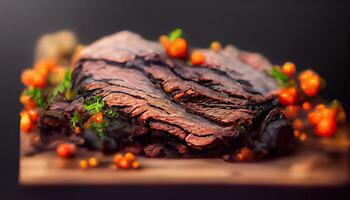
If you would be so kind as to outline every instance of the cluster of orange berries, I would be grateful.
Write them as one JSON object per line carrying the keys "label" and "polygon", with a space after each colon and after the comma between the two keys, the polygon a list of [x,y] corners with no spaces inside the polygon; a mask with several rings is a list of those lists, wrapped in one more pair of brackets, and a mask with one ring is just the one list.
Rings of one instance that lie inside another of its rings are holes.
{"label": "cluster of orange berries", "polygon": [[127,169],[133,168],[131,169],[136,169],[140,168],[140,163],[136,160],[136,156],[132,153],[128,152],[123,155],[121,154],[116,154],[114,157],[114,163],[113,168],[118,169],[116,168]]}
{"label": "cluster of orange berries", "polygon": [[79,161],[79,166],[81,169],[85,169],[83,170],[90,168],[88,167],[93,168],[94,168],[98,167],[100,162],[99,161],[97,158],[93,157],[92,157],[88,159],[83,159]]}
{"label": "cluster of orange berries", "polygon": [[[57,64],[54,60],[50,59],[46,59],[40,61],[35,64],[33,68],[27,69],[22,72],[21,77],[21,81],[25,86],[35,88],[41,88],[45,86],[47,81],[48,74],[54,70]],[[26,94],[26,90],[20,95],[20,101],[24,106],[25,110],[21,112],[20,117],[20,128],[22,132],[27,133],[31,131],[35,126],[38,120],[39,115],[37,110],[37,106],[32,96]]]}
{"label": "cluster of orange berries", "polygon": [[[172,40],[170,40],[168,36],[164,35],[160,36],[159,41],[161,43],[169,57],[179,59],[187,59],[188,49],[188,45],[185,39],[180,36]],[[193,51],[190,56],[190,60],[191,65],[196,66],[200,66],[204,64],[205,62],[205,58],[204,54],[199,51]],[[211,43],[211,49],[214,51],[218,51],[221,49],[221,45],[219,42],[215,41]]]}
{"label": "cluster of orange berries", "polygon": [[[327,107],[323,104],[317,105],[313,110],[311,103],[306,101],[302,102],[301,106],[297,105],[301,99],[306,99],[309,97],[313,97],[317,95],[321,87],[321,77],[315,72],[311,70],[306,70],[300,73],[298,76],[299,87],[296,86],[293,77],[295,75],[296,69],[295,64],[288,62],[283,65],[282,68],[278,68],[280,72],[286,75],[294,85],[281,89],[278,94],[278,98],[280,103],[285,106],[284,113],[289,119],[293,119],[293,127],[295,131],[295,135],[302,140],[306,140],[306,133],[300,132],[305,128],[305,124],[307,123],[314,126],[314,133],[319,136],[324,137],[330,137],[335,133],[336,129],[336,124],[337,108]],[[300,110],[304,110],[307,114],[308,122],[305,122],[297,117]],[[344,114],[343,110],[341,114]]]}
{"label": "cluster of orange berries", "polygon": [[[320,89],[321,83],[321,79],[319,75],[315,72],[311,70],[305,70],[299,74],[298,78],[301,92],[303,93],[299,94],[298,93],[298,89],[300,89],[295,86],[292,86],[284,88],[279,91],[279,93],[278,97],[281,104],[286,106],[289,105],[295,105],[298,100],[299,95],[305,95],[308,97],[312,97],[317,95]],[[277,67],[277,69],[279,69],[281,73],[285,74],[288,78],[292,79],[295,74],[296,70],[296,68],[294,64],[290,62],[286,62],[281,68]]]}
{"label": "cluster of orange berries", "polygon": [[51,59],[45,59],[36,63],[33,68],[23,70],[21,77],[21,80],[24,85],[28,87],[30,86],[34,88],[42,88],[46,85],[48,74],[53,71],[56,66],[57,68],[57,64],[55,60]]}
{"label": "cluster of orange berries", "polygon": [[25,133],[29,133],[35,126],[36,122],[37,123],[39,116],[38,112],[36,110],[32,109],[30,110],[25,110],[20,113],[20,130]]}

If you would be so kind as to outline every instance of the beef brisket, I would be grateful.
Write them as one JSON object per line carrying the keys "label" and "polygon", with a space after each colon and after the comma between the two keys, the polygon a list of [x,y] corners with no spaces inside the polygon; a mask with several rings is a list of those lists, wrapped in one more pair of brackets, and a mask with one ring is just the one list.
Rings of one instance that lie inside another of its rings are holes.
{"label": "beef brisket", "polygon": [[115,108],[125,121],[138,128],[126,134],[130,140],[140,142],[143,146],[147,156],[156,156],[167,147],[175,149],[180,153],[191,152],[195,154],[212,155],[221,155],[233,152],[237,149],[246,146],[258,152],[284,152],[290,150],[293,142],[292,130],[284,118],[274,96],[270,95],[277,87],[275,82],[265,75],[263,70],[270,67],[269,61],[258,55],[240,51],[230,46],[218,52],[202,49],[206,59],[205,65],[198,67],[189,66],[184,60],[169,59],[159,43],[146,40],[134,33],[123,31],[101,39],[86,48],[83,53],[73,72],[73,88],[78,94],[75,101],[69,105],[60,105],[59,101],[51,105],[41,118],[40,125],[43,135],[47,135],[51,127],[62,126],[74,108],[82,108],[78,104],[85,98],[99,95],[109,108]]}

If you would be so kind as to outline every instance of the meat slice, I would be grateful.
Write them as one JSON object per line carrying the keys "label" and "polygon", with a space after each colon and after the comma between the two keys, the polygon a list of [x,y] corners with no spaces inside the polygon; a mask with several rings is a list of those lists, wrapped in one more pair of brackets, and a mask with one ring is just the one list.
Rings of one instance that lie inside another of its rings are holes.
{"label": "meat slice", "polygon": [[[206,64],[200,67],[189,66],[183,61],[168,58],[160,44],[145,40],[140,36],[130,32],[124,31],[101,39],[86,48],[82,54],[73,73],[73,89],[77,91],[79,99],[94,96],[101,96],[108,107],[115,108],[127,120],[146,128],[148,139],[142,138],[148,155],[158,155],[161,148],[170,142],[180,144],[170,146],[181,146],[181,151],[187,150],[186,146],[192,151],[201,153],[213,151],[218,154],[232,152],[242,146],[248,146],[259,151],[268,151],[289,148],[289,145],[279,145],[277,138],[287,138],[282,141],[292,143],[293,138],[292,132],[278,108],[275,97],[269,95],[277,86],[260,70],[255,69],[260,63],[255,61],[254,66],[248,65],[246,60],[242,60],[239,56],[232,56],[232,52],[226,49],[219,52],[214,52],[207,50],[202,50],[206,56]],[[268,67],[266,62],[261,62],[264,68]],[[47,128],[46,124],[40,125]]]}

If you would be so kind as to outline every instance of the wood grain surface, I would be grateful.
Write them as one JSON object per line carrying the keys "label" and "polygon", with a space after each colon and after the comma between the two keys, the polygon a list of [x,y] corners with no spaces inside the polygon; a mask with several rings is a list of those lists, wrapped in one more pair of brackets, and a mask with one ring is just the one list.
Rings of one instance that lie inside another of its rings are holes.
{"label": "wood grain surface", "polygon": [[139,158],[142,168],[138,170],[121,170],[123,169],[112,170],[110,167],[112,160],[112,156],[103,156],[99,153],[93,153],[84,151],[79,153],[79,158],[87,158],[91,156],[95,156],[100,159],[101,163],[100,167],[86,170],[79,169],[78,165],[79,161],[78,158],[67,160],[61,159],[55,156],[54,152],[47,152],[28,157],[21,157],[19,182],[23,185],[64,185],[68,184],[75,185],[96,185],[155,184],[228,184],[251,185],[277,185],[300,186],[332,186],[345,184],[349,181],[348,166],[348,154],[338,154],[315,151],[303,151],[290,156],[278,159],[254,163],[230,163],[226,162],[221,159],[157,159]]}

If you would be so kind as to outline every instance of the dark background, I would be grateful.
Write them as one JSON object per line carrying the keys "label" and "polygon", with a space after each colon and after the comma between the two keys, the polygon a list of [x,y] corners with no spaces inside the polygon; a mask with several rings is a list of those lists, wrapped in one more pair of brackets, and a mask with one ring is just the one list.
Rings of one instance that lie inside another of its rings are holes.
{"label": "dark background", "polygon": [[17,183],[18,175],[18,126],[20,106],[18,98],[22,88],[19,78],[21,70],[32,65],[33,50],[36,40],[41,34],[67,28],[75,31],[83,43],[87,44],[103,36],[120,30],[127,29],[137,32],[149,39],[157,39],[160,34],[167,33],[176,27],[182,28],[190,44],[194,46],[207,47],[212,40],[218,40],[224,44],[233,44],[244,50],[261,52],[275,64],[281,64],[287,60],[296,63],[298,69],[313,68],[327,80],[328,86],[321,94],[328,99],[336,98],[342,101],[348,111],[350,110],[349,99],[350,68],[349,63],[350,1],[343,0],[331,1],[268,0],[224,1],[215,0],[189,1],[176,0],[162,1],[94,1],[90,0],[78,1],[0,0],[0,62],[1,120],[2,129],[0,139],[0,199],[67,199],[71,198],[82,199],[110,198],[117,199],[125,198],[182,199],[219,198],[242,199],[272,198],[295,199],[301,198],[336,199],[350,197],[346,186],[331,188],[306,188],[239,186],[235,187],[223,186],[160,186],[148,187],[142,186],[130,187],[19,187]]}

